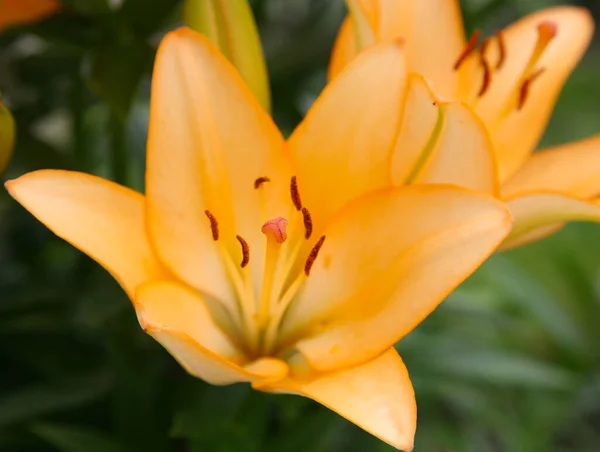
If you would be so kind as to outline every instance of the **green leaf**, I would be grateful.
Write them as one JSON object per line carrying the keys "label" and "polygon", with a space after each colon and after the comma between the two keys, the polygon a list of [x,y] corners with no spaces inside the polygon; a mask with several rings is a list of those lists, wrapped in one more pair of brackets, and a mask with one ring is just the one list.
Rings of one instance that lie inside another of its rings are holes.
{"label": "green leaf", "polygon": [[306,451],[317,452],[324,452],[330,450],[334,438],[346,421],[343,420],[336,414],[324,407],[318,407],[313,401],[313,406],[308,407],[304,412],[293,424],[288,426],[276,437],[271,440],[266,450],[269,452],[276,452],[284,450],[287,452],[302,452]]}
{"label": "green leaf", "polygon": [[107,391],[110,381],[106,375],[101,374],[69,380],[54,384],[49,383],[29,386],[16,390],[0,398],[0,426],[18,422],[43,415],[47,413],[69,409],[86,404],[102,396]]}
{"label": "green leaf", "polygon": [[482,380],[496,384],[510,385],[525,387],[561,389],[566,390],[573,386],[574,382],[570,373],[558,366],[543,362],[526,355],[521,355],[503,350],[493,350],[485,349],[480,351],[466,350],[460,353],[435,355],[436,364],[445,374],[454,375],[469,379]]}
{"label": "green leaf", "polygon": [[65,425],[47,424],[36,424],[32,427],[32,431],[38,436],[52,445],[62,452],[131,452],[125,447],[101,432],[87,428]]}
{"label": "green leaf", "polygon": [[537,321],[541,324],[557,343],[568,349],[583,351],[586,347],[586,341],[577,323],[562,307],[555,293],[550,290],[548,286],[537,279],[530,276],[532,265],[527,269],[502,255],[494,257],[487,270],[491,270],[491,279],[488,284],[496,287],[496,291],[507,295],[511,303],[519,306],[527,312],[531,313]]}

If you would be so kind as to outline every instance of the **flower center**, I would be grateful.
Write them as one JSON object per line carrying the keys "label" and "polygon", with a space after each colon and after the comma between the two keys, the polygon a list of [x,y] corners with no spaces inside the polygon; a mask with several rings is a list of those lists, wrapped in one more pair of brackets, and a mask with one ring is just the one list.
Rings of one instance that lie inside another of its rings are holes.
{"label": "flower center", "polygon": [[[258,260],[254,245],[239,235],[235,236],[241,248],[241,257],[232,255],[231,250],[225,246],[221,247],[225,264],[236,295],[239,312],[231,313],[235,324],[236,336],[250,358],[274,355],[283,350],[277,350],[278,329],[286,310],[295,298],[307,278],[325,240],[325,236],[321,236],[311,248],[310,241],[314,229],[313,220],[309,211],[302,203],[296,177],[292,177],[290,183],[290,196],[295,212],[290,218],[278,217],[266,221],[260,228],[265,237],[264,248],[264,261]],[[218,220],[208,209],[205,213],[209,221],[213,240],[219,241],[221,237]],[[265,190],[270,178],[262,176],[256,179],[253,186],[257,190]],[[259,283],[256,279],[256,267],[261,266]]]}
{"label": "flower center", "polygon": [[[481,69],[482,77],[481,84],[474,98],[469,101],[474,104],[489,91],[496,72],[502,69],[508,56],[503,34],[500,30],[492,36],[487,38],[478,46],[481,34],[480,30],[475,30],[463,51],[459,56],[454,66],[454,71],[460,71],[465,67],[465,63],[472,57],[477,57],[477,66]],[[506,116],[515,109],[520,111],[526,103],[532,83],[545,71],[545,67],[537,68],[537,64],[552,40],[556,37],[558,30],[558,25],[551,21],[545,21],[538,24],[537,29],[537,40],[534,48],[525,66],[517,80],[505,107],[502,111],[502,116]],[[497,46],[498,56],[494,65],[491,64],[487,55],[490,46],[494,41]]]}

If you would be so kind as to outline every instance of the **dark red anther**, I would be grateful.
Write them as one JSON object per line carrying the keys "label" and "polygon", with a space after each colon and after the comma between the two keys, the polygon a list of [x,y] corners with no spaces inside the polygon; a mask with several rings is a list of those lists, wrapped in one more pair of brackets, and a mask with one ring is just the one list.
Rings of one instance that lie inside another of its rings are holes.
{"label": "dark red anther", "polygon": [[242,260],[240,265],[243,269],[249,262],[250,256],[250,251],[248,243],[239,235],[236,235],[236,238],[240,244],[242,249]]}
{"label": "dark red anther", "polygon": [[498,45],[499,54],[499,58],[497,62],[495,67],[498,71],[503,65],[506,59],[506,46],[505,44],[503,32],[499,29],[495,34],[496,41]]}
{"label": "dark red anther", "polygon": [[485,56],[485,52],[487,48],[489,42],[487,39],[482,45],[480,51],[480,63],[482,67],[483,71],[483,78],[481,87],[478,93],[478,97],[482,97],[488,90],[491,84],[492,72],[489,64]]}
{"label": "dark red anther", "polygon": [[545,70],[545,68],[541,68],[534,73],[524,81],[520,88],[518,101],[517,110],[521,110],[524,106],[529,94],[529,92],[531,85]]}
{"label": "dark red anther", "polygon": [[465,48],[459,57],[454,66],[454,71],[458,70],[461,66],[472,53],[477,46],[479,39],[481,35],[481,30],[475,30],[471,36]]}
{"label": "dark red anther", "polygon": [[210,225],[212,233],[213,240],[217,241],[219,239],[219,235],[218,222],[215,217],[209,210],[205,210],[205,214],[208,218],[210,222]]}
{"label": "dark red anther", "polygon": [[296,176],[293,176],[291,179],[290,189],[291,195],[292,200],[296,209],[296,210],[300,211],[302,208],[302,204],[298,188]]}
{"label": "dark red anther", "polygon": [[311,251],[307,259],[305,264],[305,268],[304,268],[306,276],[309,276],[312,267],[326,238],[326,236],[322,236],[317,242]]}
{"label": "dark red anther", "polygon": [[254,183],[254,188],[257,189],[261,187],[264,183],[269,182],[270,182],[270,179],[267,177],[260,177],[256,179]]}
{"label": "dark red anther", "polygon": [[313,225],[311,216],[309,211],[304,206],[302,209],[303,219],[305,230],[305,239],[309,239],[312,233],[313,229]]}

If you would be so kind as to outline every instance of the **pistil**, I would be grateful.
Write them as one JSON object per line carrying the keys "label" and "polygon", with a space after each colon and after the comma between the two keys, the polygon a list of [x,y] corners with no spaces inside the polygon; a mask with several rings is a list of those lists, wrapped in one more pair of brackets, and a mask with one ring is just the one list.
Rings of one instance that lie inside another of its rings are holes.
{"label": "pistil", "polygon": [[261,293],[257,314],[257,319],[258,329],[262,331],[268,320],[271,307],[271,297],[273,289],[273,284],[275,272],[279,258],[282,243],[287,239],[287,228],[288,222],[285,218],[279,217],[268,221],[263,225],[261,230],[265,235],[267,240],[263,278],[262,282]]}

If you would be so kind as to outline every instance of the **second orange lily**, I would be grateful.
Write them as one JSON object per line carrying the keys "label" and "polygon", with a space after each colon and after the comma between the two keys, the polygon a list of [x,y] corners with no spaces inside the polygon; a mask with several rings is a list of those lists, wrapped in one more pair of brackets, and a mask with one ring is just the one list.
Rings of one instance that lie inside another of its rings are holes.
{"label": "second orange lily", "polygon": [[[475,32],[469,41],[465,38],[458,0],[348,0],[352,14],[342,25],[333,53],[330,68],[330,78],[334,78],[357,53],[379,41],[404,38],[410,72],[424,75],[414,95],[428,96],[436,103],[437,98],[461,100],[478,114],[487,130],[491,142],[477,149],[477,157],[456,153],[444,167],[438,167],[434,176],[425,174],[428,159],[437,151],[425,142],[418,157],[407,155],[403,148],[396,151],[395,182],[399,184],[443,181],[480,189],[491,189],[507,203],[515,219],[513,231],[503,244],[504,248],[514,247],[546,236],[561,228],[565,221],[580,220],[600,221],[600,136],[532,154],[544,131],[561,88],[588,46],[594,29],[593,22],[587,10],[574,7],[555,7],[532,14],[479,43],[481,33]],[[432,107],[420,128],[443,129],[443,122],[436,122],[436,107]],[[490,158],[495,168],[490,177],[496,180],[473,186],[474,172],[482,176],[489,173]]]}

